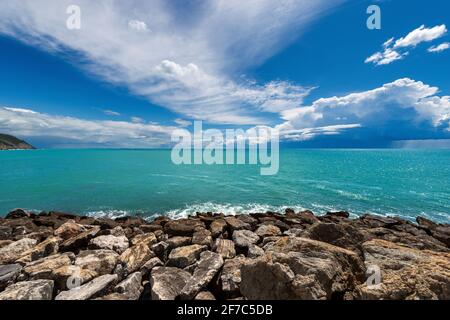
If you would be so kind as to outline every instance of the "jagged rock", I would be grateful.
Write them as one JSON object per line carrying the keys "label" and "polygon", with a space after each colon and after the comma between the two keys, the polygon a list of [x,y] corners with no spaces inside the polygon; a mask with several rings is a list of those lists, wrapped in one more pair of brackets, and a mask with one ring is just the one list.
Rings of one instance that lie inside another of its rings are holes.
{"label": "jagged rock", "polygon": [[216,299],[212,293],[208,291],[203,291],[199,293],[198,293],[195,298],[194,300],[199,300],[199,301],[203,300],[205,301],[209,300],[209,301],[213,300],[217,300]]}
{"label": "jagged rock", "polygon": [[74,253],[65,253],[63,254],[57,254],[40,259],[29,263],[23,268],[23,272],[31,279],[52,279],[54,271],[61,267],[71,265],[74,258]]}
{"label": "jagged rock", "polygon": [[210,225],[210,230],[213,238],[217,238],[218,237],[226,231],[227,226],[227,222],[223,219],[219,219],[212,221],[212,223]]}
{"label": "jagged rock", "polygon": [[154,257],[145,263],[142,267],[140,271],[144,277],[148,275],[152,270],[154,268],[159,266],[163,266],[164,264],[158,257]]}
{"label": "jagged rock", "polygon": [[236,256],[236,252],[234,242],[230,240],[226,239],[223,239],[217,238],[213,248],[215,252],[219,253],[223,258],[224,259],[228,259],[233,258]]}
{"label": "jagged rock", "polygon": [[184,237],[176,236],[171,238],[170,238],[166,241],[169,245],[169,248],[172,249],[189,245],[191,244],[192,237]]}
{"label": "jagged rock", "polygon": [[85,284],[80,287],[72,289],[67,291],[63,291],[56,296],[55,300],[87,300],[103,294],[118,281],[118,275],[103,275]]}
{"label": "jagged rock", "polygon": [[130,274],[134,272],[139,270],[145,263],[155,256],[155,255],[145,243],[143,242],[133,246],[128,249],[121,255],[119,259],[123,266],[125,274]]}
{"label": "jagged rock", "polygon": [[191,245],[189,246],[180,247],[172,250],[169,255],[168,262],[168,266],[172,266],[180,268],[184,268],[195,263],[199,259],[201,252],[207,250],[207,246],[195,245]]}
{"label": "jagged rock", "polygon": [[143,232],[146,233],[155,233],[157,231],[162,231],[162,229],[163,229],[161,225],[150,224],[148,225],[143,225],[140,227]]}
{"label": "jagged rock", "polygon": [[112,273],[118,261],[119,255],[115,252],[111,250],[103,250],[93,250],[83,251],[77,256],[74,264],[84,270],[88,270],[95,277],[103,275]]}
{"label": "jagged rock", "polygon": [[264,254],[264,250],[256,245],[253,244],[248,247],[247,257],[248,256],[250,258],[256,258],[263,255]]}
{"label": "jagged rock", "polygon": [[221,255],[210,251],[205,252],[201,253],[200,259],[192,277],[188,280],[186,284],[182,290],[180,294],[181,299],[188,300],[192,299],[203,289],[211,282],[214,277],[218,272],[224,263],[223,259]]}
{"label": "jagged rock", "polygon": [[98,232],[100,231],[100,227],[99,226],[95,226],[89,230],[83,232],[79,234],[64,241],[60,246],[60,250],[64,252],[65,251],[72,251],[74,252],[87,247],[88,244],[91,239],[95,237]]}
{"label": "jagged rock", "polygon": [[286,217],[284,219],[285,222],[291,225],[311,225],[320,221],[311,211],[302,211],[304,212],[296,213],[286,213]]}
{"label": "jagged rock", "polygon": [[277,227],[273,225],[267,224],[266,225],[262,225],[258,227],[258,228],[255,232],[258,236],[263,238],[266,237],[276,236],[281,235],[281,230]]}
{"label": "jagged rock", "polygon": [[13,219],[28,218],[31,216],[29,212],[27,212],[22,209],[14,209],[14,210],[10,212],[6,215],[5,219]]}
{"label": "jagged rock", "polygon": [[328,217],[347,218],[351,217],[350,216],[348,212],[344,211],[339,211],[337,212],[327,212],[326,215]]}
{"label": "jagged rock", "polygon": [[105,249],[112,250],[120,254],[124,252],[129,246],[129,242],[127,237],[123,236],[115,237],[117,236],[109,235],[103,235],[105,236],[100,236],[92,239],[89,243],[88,248],[91,249]]}
{"label": "jagged rock", "polygon": [[422,228],[433,237],[443,243],[448,247],[450,248],[450,226],[449,224],[443,225],[445,224],[437,224],[431,221],[421,217],[417,217],[417,222],[421,228]]}
{"label": "jagged rock", "polygon": [[17,277],[20,273],[23,267],[19,264],[11,264],[9,265],[0,265],[0,291],[4,290],[7,286],[15,282],[15,281]]}
{"label": "jagged rock", "polygon": [[399,221],[393,218],[381,216],[378,216],[366,214],[366,215],[361,216],[359,219],[363,224],[371,228],[378,228],[382,227],[385,228],[389,228],[395,225],[399,224]]}
{"label": "jagged rock", "polygon": [[37,241],[33,239],[25,238],[14,242],[0,249],[0,264],[9,264],[14,262],[22,256],[26,252],[31,249],[36,245]]}
{"label": "jagged rock", "polygon": [[196,227],[201,227],[205,228],[205,227],[204,223],[198,220],[186,219],[182,219],[180,220],[176,220],[167,222],[164,226],[164,231],[171,236],[187,236],[191,237],[195,231]]}
{"label": "jagged rock", "polygon": [[53,295],[53,288],[54,284],[52,280],[37,280],[35,281],[19,282],[11,285],[4,290],[4,291],[0,293],[0,300],[51,300]]}
{"label": "jagged rock", "polygon": [[87,269],[83,269],[79,266],[75,265],[66,265],[56,269],[52,272],[51,277],[55,282],[55,286],[58,290],[63,291],[72,289],[80,286],[88,282],[93,279],[98,275],[97,272]]}
{"label": "jagged rock", "polygon": [[251,230],[254,230],[256,227],[258,223],[258,219],[255,218],[249,215],[243,214],[245,215],[241,215],[237,216],[238,219],[251,226]]}
{"label": "jagged rock", "polygon": [[376,239],[364,243],[363,248],[365,255],[365,262],[367,269],[377,269],[381,271],[381,283],[366,283],[358,287],[355,294],[357,299],[383,299],[404,300],[402,299],[414,300],[439,299],[446,300],[450,299],[450,253],[439,252],[435,252],[427,250],[419,250],[410,248],[382,240]]}
{"label": "jagged rock", "polygon": [[125,280],[120,283],[114,288],[115,292],[122,294],[128,297],[132,300],[138,300],[141,294],[144,289],[142,285],[142,273],[140,272],[135,272],[127,277]]}
{"label": "jagged rock", "polygon": [[51,237],[46,240],[40,243],[31,249],[30,249],[23,253],[21,258],[16,261],[22,263],[26,263],[40,259],[47,256],[52,255],[57,253],[59,249],[59,245],[62,241],[62,239],[58,237]]}
{"label": "jagged rock", "polygon": [[116,237],[120,237],[125,236],[125,232],[123,228],[120,226],[118,226],[116,227],[112,229],[111,229],[109,234]]}
{"label": "jagged rock", "polygon": [[0,240],[6,240],[11,238],[12,236],[12,228],[8,226],[1,226],[0,224]]}
{"label": "jagged rock", "polygon": [[140,243],[144,243],[148,246],[151,247],[152,245],[157,243],[158,241],[154,233],[150,233],[146,234],[140,234],[134,237],[131,241],[132,245],[136,245]]}
{"label": "jagged rock", "polygon": [[365,268],[359,256],[354,252],[322,242],[303,238],[286,237],[269,244],[265,255],[241,266],[241,291],[243,296],[251,300],[270,299],[330,299],[343,293],[353,290],[364,278]]}
{"label": "jagged rock", "polygon": [[244,256],[238,256],[234,258],[226,260],[224,263],[220,278],[222,291],[226,298],[232,298],[237,297],[241,295],[240,291],[241,275],[241,266],[245,263],[246,259]]}
{"label": "jagged rock", "polygon": [[238,231],[234,231],[232,236],[233,240],[237,247],[246,248],[253,244],[253,245],[258,243],[260,239],[258,235],[251,231],[247,230],[236,230]]}
{"label": "jagged rock", "polygon": [[213,242],[213,239],[210,231],[204,228],[197,228],[193,235],[192,240],[192,244],[205,245],[209,247],[211,247]]}
{"label": "jagged rock", "polygon": [[179,295],[189,279],[191,278],[191,274],[185,271],[178,268],[168,267],[157,267],[152,270],[150,281],[151,287],[151,294],[152,300],[174,300]]}
{"label": "jagged rock", "polygon": [[151,250],[159,257],[164,260],[167,260],[167,257],[170,246],[169,243],[165,242],[166,241],[161,241],[151,246]]}
{"label": "jagged rock", "polygon": [[68,240],[66,239],[72,238],[86,231],[85,227],[79,224],[78,224],[73,220],[69,220],[54,231],[54,235],[63,239],[64,240]]}
{"label": "jagged rock", "polygon": [[233,216],[229,216],[224,218],[231,231],[233,232],[237,230],[240,230],[245,229],[249,230],[251,229],[251,225]]}

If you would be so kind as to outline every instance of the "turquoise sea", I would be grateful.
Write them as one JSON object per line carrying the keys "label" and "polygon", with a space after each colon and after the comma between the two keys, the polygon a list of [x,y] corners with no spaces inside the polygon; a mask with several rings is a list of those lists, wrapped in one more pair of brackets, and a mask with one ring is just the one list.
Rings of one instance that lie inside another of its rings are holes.
{"label": "turquoise sea", "polygon": [[280,151],[280,170],[276,176],[261,176],[258,166],[244,165],[175,165],[171,162],[169,150],[62,150],[0,151],[0,216],[17,207],[33,210],[56,210],[97,216],[102,215],[113,217],[129,214],[142,214],[149,217],[159,214],[181,217],[190,213],[211,211],[229,213],[264,212],[268,210],[282,210],[287,207],[298,209],[310,209],[318,214],[331,210],[347,210],[356,216],[365,213],[402,216],[408,220],[420,215],[442,222],[450,222],[450,150],[319,150],[285,149]]}

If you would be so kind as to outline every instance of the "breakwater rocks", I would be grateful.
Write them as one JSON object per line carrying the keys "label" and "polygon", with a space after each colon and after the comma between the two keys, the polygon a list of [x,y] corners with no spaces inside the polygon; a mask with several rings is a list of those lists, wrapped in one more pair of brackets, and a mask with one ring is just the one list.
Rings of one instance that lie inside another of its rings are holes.
{"label": "breakwater rocks", "polygon": [[450,225],[437,224],[422,218],[417,218],[417,224],[397,218],[366,215],[352,220],[346,212],[337,212],[318,217],[308,211],[297,213],[288,209],[284,214],[272,213],[230,216],[207,213],[180,220],[171,220],[163,216],[150,222],[138,217],[112,219],[85,217],[53,212],[36,215],[17,209],[0,220],[0,300],[85,300],[89,299],[110,300],[146,300],[277,299],[450,299]]}

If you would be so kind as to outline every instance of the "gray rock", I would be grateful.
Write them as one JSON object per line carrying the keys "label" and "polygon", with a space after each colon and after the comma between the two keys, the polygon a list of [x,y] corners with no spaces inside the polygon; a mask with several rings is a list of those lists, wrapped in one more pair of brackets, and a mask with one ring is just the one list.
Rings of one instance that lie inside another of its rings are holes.
{"label": "gray rock", "polygon": [[118,279],[118,275],[103,275],[77,288],[72,289],[67,291],[63,291],[56,296],[55,300],[86,300],[102,295],[116,283]]}
{"label": "gray rock", "polygon": [[127,296],[131,300],[138,300],[141,294],[144,289],[142,285],[142,273],[140,272],[135,272],[127,277],[127,278],[116,286],[114,290],[118,293]]}
{"label": "gray rock", "polygon": [[119,254],[123,253],[129,246],[129,242],[127,237],[123,236],[104,235],[105,236],[100,236],[92,239],[89,243],[88,248],[93,250],[98,249],[103,249],[112,250],[118,253]]}
{"label": "gray rock", "polygon": [[14,242],[0,249],[0,264],[9,264],[14,262],[18,259],[22,257],[24,253],[31,249],[36,245],[37,241],[33,239],[25,238]]}
{"label": "gray rock", "polygon": [[213,248],[215,252],[219,253],[223,258],[224,259],[230,259],[235,257],[236,256],[236,252],[234,242],[230,240],[226,239],[223,239],[217,238]]}
{"label": "gray rock", "polygon": [[180,247],[172,250],[169,255],[168,262],[168,266],[172,266],[180,268],[184,268],[194,263],[199,259],[201,252],[207,250],[207,246],[195,245],[189,245],[191,246]]}
{"label": "gray rock", "polygon": [[19,282],[11,285],[7,287],[4,291],[0,293],[0,300],[51,300],[53,295],[53,288],[54,284],[52,280],[34,280],[36,281]]}
{"label": "gray rock", "polygon": [[245,257],[241,255],[233,259],[229,259],[225,261],[220,278],[221,282],[222,291],[227,299],[237,297],[241,295],[240,291],[241,275],[241,266],[245,263],[246,259]]}
{"label": "gray rock", "polygon": [[248,252],[247,256],[250,258],[256,258],[263,255],[264,254],[264,250],[256,245],[253,244],[248,247]]}
{"label": "gray rock", "polygon": [[140,271],[144,277],[148,275],[152,270],[154,268],[159,266],[163,266],[165,264],[157,257],[155,257],[151,259],[143,265]]}
{"label": "gray rock", "polygon": [[264,238],[265,237],[269,237],[281,235],[281,231],[277,226],[269,224],[265,224],[258,227],[258,228],[255,232],[257,235]]}
{"label": "gray rock", "polygon": [[196,269],[195,270],[193,275],[187,282],[180,294],[181,299],[188,300],[192,299],[203,289],[207,287],[207,286],[218,272],[222,266],[224,262],[222,256],[219,254],[208,251],[201,253],[200,260]]}
{"label": "gray rock", "polygon": [[11,238],[12,234],[12,228],[8,226],[0,226],[0,240],[7,240]]}
{"label": "gray rock", "polygon": [[251,231],[247,230],[236,230],[238,231],[234,231],[232,237],[237,247],[246,248],[253,244],[257,244],[259,242],[260,238],[258,235]]}
{"label": "gray rock", "polygon": [[12,264],[10,265],[0,265],[0,291],[1,291],[11,284],[14,283],[17,277],[20,273],[23,267],[19,264]]}
{"label": "gray rock", "polygon": [[179,295],[189,279],[191,278],[191,274],[185,271],[178,268],[168,267],[158,267],[153,269],[150,277],[151,293],[152,300],[174,300]]}
{"label": "gray rock", "polygon": [[23,264],[43,258],[58,253],[59,248],[59,244],[62,242],[62,238],[52,236],[27,251],[22,253],[22,257],[16,261]]}
{"label": "gray rock", "polygon": [[74,258],[74,253],[65,253],[63,254],[58,254],[46,257],[32,262],[25,265],[23,271],[29,278],[34,279],[53,279],[53,275],[55,270],[62,267],[66,266],[71,265]]}

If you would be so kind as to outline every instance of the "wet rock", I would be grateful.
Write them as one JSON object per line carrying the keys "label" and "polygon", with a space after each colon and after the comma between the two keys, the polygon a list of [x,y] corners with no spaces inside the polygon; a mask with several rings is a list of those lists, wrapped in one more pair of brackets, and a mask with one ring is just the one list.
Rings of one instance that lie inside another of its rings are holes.
{"label": "wet rock", "polygon": [[90,240],[96,236],[96,235],[100,230],[100,226],[96,226],[92,228],[79,234],[64,241],[60,246],[60,250],[64,252],[67,251],[71,251],[76,252],[87,247]]}
{"label": "wet rock", "polygon": [[14,262],[18,259],[22,257],[24,253],[31,249],[36,245],[37,241],[33,239],[25,238],[14,242],[0,249],[0,264],[9,264]]}
{"label": "wet rock", "polygon": [[197,228],[193,235],[192,240],[192,244],[205,245],[209,247],[211,247],[213,242],[213,239],[210,231],[206,229],[202,228]]}
{"label": "wet rock", "polygon": [[350,214],[348,212],[344,211],[339,211],[337,212],[327,212],[326,215],[328,217],[347,218],[351,217],[350,216]]}
{"label": "wet rock", "polygon": [[125,274],[130,274],[134,272],[139,270],[145,263],[155,256],[155,255],[145,243],[141,242],[141,243],[131,247],[124,252],[120,257],[120,261],[122,264]]}
{"label": "wet rock", "polygon": [[21,258],[16,261],[22,264],[26,263],[40,259],[47,256],[52,255],[57,253],[59,249],[59,245],[62,241],[62,239],[58,237],[51,237],[46,240],[40,243],[31,249],[30,249],[23,253]]}
{"label": "wet rock", "polygon": [[238,231],[234,231],[232,236],[233,240],[237,247],[243,248],[247,248],[251,245],[257,244],[259,242],[260,238],[258,235],[251,231],[247,230],[236,230]]}
{"label": "wet rock", "polygon": [[191,278],[191,274],[185,271],[178,268],[168,267],[157,267],[152,270],[150,281],[151,287],[151,294],[152,300],[175,300],[179,295],[189,279]]}
{"label": "wet rock", "polygon": [[182,290],[180,294],[181,299],[185,300],[189,300],[194,298],[197,294],[209,284],[217,273],[218,273],[224,262],[221,255],[210,251],[206,251],[201,254],[199,262],[195,270],[193,275],[187,282]]}
{"label": "wet rock", "polygon": [[134,237],[131,241],[132,245],[136,245],[140,243],[143,243],[150,247],[158,242],[157,238],[154,233],[149,233],[145,234],[140,234]]}
{"label": "wet rock", "polygon": [[19,282],[11,285],[7,287],[4,291],[0,293],[0,300],[51,300],[53,295],[53,281],[49,280],[37,280],[35,281]]}
{"label": "wet rock", "polygon": [[189,246],[180,247],[172,250],[169,255],[168,262],[168,266],[172,266],[180,268],[184,268],[195,263],[199,259],[201,252],[207,250],[207,246],[195,245],[191,245]]}
{"label": "wet rock", "polygon": [[116,283],[118,279],[118,275],[103,275],[85,284],[80,287],[72,289],[67,291],[63,291],[56,296],[55,300],[86,300],[91,299],[104,294],[107,291]]}
{"label": "wet rock", "polygon": [[221,289],[226,299],[228,299],[237,297],[241,295],[240,289],[241,277],[241,266],[245,263],[246,259],[244,256],[238,256],[237,258],[231,259],[226,260],[224,263],[220,278],[221,284]]}
{"label": "wet rock", "polygon": [[64,254],[57,254],[40,259],[29,263],[23,268],[23,272],[31,279],[52,279],[54,270],[64,266],[71,265],[74,258],[73,253],[66,253]]}
{"label": "wet rock", "polygon": [[254,232],[260,237],[268,237],[281,235],[281,230],[277,227],[273,225],[265,224],[267,225],[262,225]]}
{"label": "wet rock", "polygon": [[233,258],[236,256],[236,252],[234,242],[230,240],[226,239],[223,239],[217,238],[213,248],[215,252],[219,253],[222,257],[224,259],[228,259]]}
{"label": "wet rock", "polygon": [[118,261],[119,255],[115,252],[111,250],[103,250],[93,250],[83,251],[77,256],[74,264],[84,270],[88,270],[93,276],[93,277],[97,277],[103,275],[112,273]]}
{"label": "wet rock", "polygon": [[189,245],[191,244],[192,238],[190,237],[184,237],[176,236],[171,238],[170,238],[166,241],[169,245],[169,248],[172,249]]}
{"label": "wet rock", "polygon": [[164,227],[164,231],[171,236],[187,236],[191,237],[195,231],[196,227],[201,227],[205,228],[205,227],[204,223],[198,220],[186,219],[182,219],[180,220],[170,221],[165,224]]}
{"label": "wet rock", "polygon": [[358,255],[351,251],[322,242],[303,238],[284,237],[268,245],[265,255],[244,264],[241,269],[242,280],[241,285],[241,291],[244,297],[252,300],[269,299],[312,299],[316,300],[329,299],[335,296],[352,290],[364,280],[365,268],[362,261]]}
{"label": "wet rock", "polygon": [[202,301],[200,300],[206,301],[210,300],[208,301],[216,300],[216,299],[212,293],[208,291],[203,291],[199,293],[198,293],[194,300],[197,300]]}
{"label": "wet rock", "polygon": [[448,247],[450,247],[450,225],[448,224],[437,224],[431,221],[421,217],[417,217],[417,222],[421,228],[422,228],[429,234],[436,239],[443,243]]}
{"label": "wet rock", "polygon": [[54,235],[63,239],[64,240],[74,237],[80,234],[81,233],[86,231],[86,228],[83,226],[78,224],[73,220],[69,220],[63,224],[58,228],[54,231]]}
{"label": "wet rock", "polygon": [[22,269],[22,266],[19,264],[11,264],[9,265],[0,265],[0,291],[4,290],[7,286],[15,282]]}
{"label": "wet rock", "polygon": [[223,234],[226,230],[227,226],[227,222],[223,219],[218,219],[211,222],[210,227],[211,234],[213,238],[216,238]]}
{"label": "wet rock", "polygon": [[158,257],[154,257],[145,263],[140,270],[143,276],[146,277],[154,268],[159,266],[163,266],[164,264]]}
{"label": "wet rock", "polygon": [[129,243],[128,238],[124,237],[126,236],[120,236],[106,235],[104,236],[100,236],[92,239],[89,243],[88,248],[93,250],[98,249],[103,249],[112,250],[120,254],[124,252],[129,247]]}
{"label": "wet rock", "polygon": [[227,224],[231,231],[232,232],[239,230],[245,229],[249,230],[251,229],[251,225],[233,216],[224,217]]}
{"label": "wet rock", "polygon": [[146,225],[147,223],[142,217],[132,216],[128,216],[124,217],[116,218],[115,221],[120,224],[123,228],[130,228],[139,227],[142,225]]}
{"label": "wet rock", "polygon": [[381,271],[381,283],[365,283],[357,288],[356,293],[356,298],[360,299],[409,300],[418,300],[439,299],[446,300],[450,299],[450,253],[439,252],[435,252],[427,250],[419,250],[406,247],[382,240],[376,239],[367,242],[363,244],[363,248],[365,255],[365,262],[367,269],[377,270]]}
{"label": "wet rock", "polygon": [[13,219],[28,218],[31,216],[29,212],[27,212],[22,209],[16,209],[10,212],[6,215],[5,219]]}
{"label": "wet rock", "polygon": [[135,272],[127,277],[126,279],[117,285],[114,289],[114,291],[120,294],[122,294],[128,297],[132,300],[138,300],[141,294],[144,289],[142,285],[142,273],[140,272]]}

